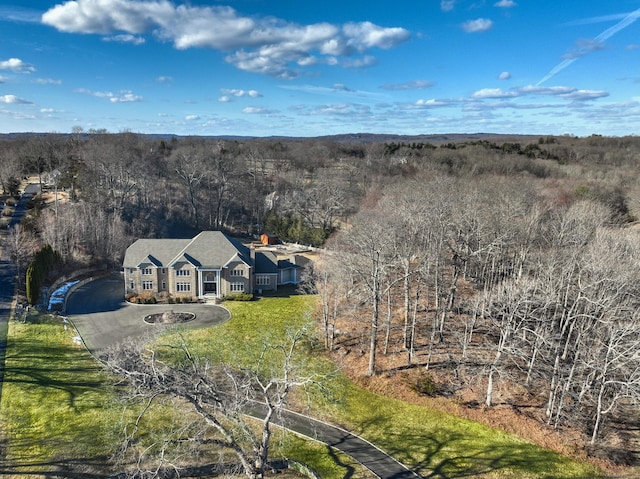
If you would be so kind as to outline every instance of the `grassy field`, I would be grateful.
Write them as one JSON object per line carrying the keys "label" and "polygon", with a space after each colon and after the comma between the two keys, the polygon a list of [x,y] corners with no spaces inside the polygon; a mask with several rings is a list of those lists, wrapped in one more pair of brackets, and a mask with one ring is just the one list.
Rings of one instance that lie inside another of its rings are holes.
{"label": "grassy field", "polygon": [[74,342],[71,328],[66,329],[61,319],[31,313],[26,323],[10,322],[0,414],[4,446],[0,471],[4,477],[22,477],[41,474],[45,476],[53,472],[72,469],[81,472],[104,469],[121,425],[122,410],[116,403],[110,379],[92,357]]}
{"label": "grassy field", "polygon": [[[88,353],[73,342],[72,334],[60,320],[32,317],[26,324],[11,322],[6,377],[0,411],[5,442],[0,475],[17,477],[45,475],[64,470],[75,471],[69,477],[92,471],[106,472],[109,457],[121,438],[124,417],[110,378]],[[590,466],[575,462],[498,431],[442,413],[375,395],[353,385],[343,377],[310,341],[299,359],[303,371],[325,375],[324,394],[314,398],[311,411],[347,426],[394,455],[426,477],[451,478],[590,478],[599,476]],[[287,331],[305,327],[313,297],[292,296],[288,298],[265,298],[255,302],[226,304],[233,314],[232,320],[215,328],[180,332],[189,343],[193,353],[242,365],[252,365],[264,344],[278,344]],[[308,464],[326,479],[349,477],[356,479],[370,477],[369,473],[346,457],[312,441],[307,441],[291,434],[279,433],[273,442],[273,455],[289,457]],[[169,335],[162,342],[171,342],[177,338]]]}

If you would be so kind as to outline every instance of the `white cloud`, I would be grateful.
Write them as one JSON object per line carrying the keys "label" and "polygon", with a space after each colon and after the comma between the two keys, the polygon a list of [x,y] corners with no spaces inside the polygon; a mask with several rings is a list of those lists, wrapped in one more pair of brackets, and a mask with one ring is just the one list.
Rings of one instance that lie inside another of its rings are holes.
{"label": "white cloud", "polygon": [[440,5],[441,10],[445,12],[451,11],[454,9],[455,5],[455,0],[441,0]]}
{"label": "white cloud", "polygon": [[386,84],[381,86],[382,89],[394,91],[408,90],[419,89],[425,89],[434,86],[434,82],[423,80],[417,80],[409,82],[398,84]]}
{"label": "white cloud", "polygon": [[296,62],[297,64],[302,67],[306,67],[315,65],[319,63],[319,59],[314,56],[310,55],[305,57],[299,58]]}
{"label": "white cloud", "polygon": [[342,65],[348,68],[363,68],[371,66],[377,64],[377,59],[372,56],[366,56],[359,58],[347,58],[342,61]]}
{"label": "white cloud", "polygon": [[545,87],[529,85],[527,86],[505,90],[497,88],[487,88],[479,90],[473,93],[471,98],[475,100],[496,99],[508,99],[529,96],[545,96],[558,97],[575,101],[585,101],[592,100],[609,96],[608,92],[601,90],[586,90],[563,86],[549,87]]}
{"label": "white cloud", "polygon": [[237,97],[245,97],[258,98],[264,96],[256,90],[231,89],[223,88],[219,90],[225,95],[231,95]]}
{"label": "white cloud", "polygon": [[560,95],[564,98],[570,99],[576,101],[584,101],[591,100],[610,96],[608,92],[601,90],[588,90],[580,89],[572,92]]}
{"label": "white cloud", "polygon": [[347,24],[343,27],[343,31],[347,39],[347,44],[354,47],[361,52],[374,47],[378,48],[389,49],[407,40],[410,34],[404,29],[399,27],[391,28],[387,28],[381,27],[370,22],[361,22],[359,23],[351,23]]}
{"label": "white cloud", "polygon": [[95,91],[84,89],[78,89],[74,92],[90,95],[99,98],[104,98],[108,99],[111,103],[118,103],[139,102],[143,101],[143,97],[135,95],[134,93],[128,90],[122,90],[118,93],[108,92]]}
{"label": "white cloud", "polygon": [[41,12],[35,9],[13,6],[0,6],[0,17],[2,20],[6,20],[14,22],[33,23],[39,23]]}
{"label": "white cloud", "polygon": [[494,4],[495,7],[504,8],[511,8],[516,6],[517,4],[512,0],[500,0]]}
{"label": "white cloud", "polygon": [[6,95],[0,95],[0,103],[11,104],[32,104],[32,102],[22,99],[14,95],[10,94]]}
{"label": "white cloud", "polygon": [[503,71],[498,75],[498,79],[501,80],[506,80],[511,79],[511,73],[507,71]]}
{"label": "white cloud", "polygon": [[0,76],[0,84],[5,83],[7,80],[7,78],[3,76]]}
{"label": "white cloud", "polygon": [[38,78],[40,79],[35,79],[33,82],[37,84],[44,85],[61,85],[63,81],[59,80],[44,78]]}
{"label": "white cloud", "polygon": [[373,113],[370,107],[366,105],[354,103],[339,103],[337,104],[321,105],[310,110],[307,114],[314,115],[327,115],[334,116],[351,117],[355,118],[360,117],[365,117],[370,118],[373,114]]}
{"label": "white cloud", "polygon": [[234,97],[237,98],[245,97],[254,98],[259,98],[263,96],[259,91],[255,90],[231,89],[221,88],[220,90],[222,94],[218,99],[218,101],[223,103],[228,102],[232,102]]}
{"label": "white cloud", "polygon": [[139,45],[143,44],[147,41],[142,37],[130,34],[122,34],[113,36],[103,37],[103,41],[107,42],[111,42],[128,43],[135,45]]}
{"label": "white cloud", "polygon": [[513,98],[519,96],[518,92],[514,91],[506,91],[499,88],[484,88],[473,93],[471,98],[478,99],[490,99]]}
{"label": "white cloud", "polygon": [[[404,28],[379,26],[367,21],[340,25],[325,23],[302,25],[271,17],[265,18],[252,18],[241,15],[229,6],[207,6],[175,5],[166,0],[142,0],[134,2],[127,0],[72,0],[55,6],[43,14],[42,22],[68,33],[85,33],[108,35],[118,32],[125,33],[110,38],[133,41],[143,34],[151,32],[161,40],[173,42],[175,48],[182,49],[200,47],[229,52],[226,61],[244,70],[286,78],[296,77],[297,73],[291,66],[305,67],[322,61],[327,64],[339,64],[335,57],[346,57],[376,48],[390,49],[408,40],[410,35]],[[372,64],[371,60],[361,61],[353,62],[363,66]]]}
{"label": "white cloud", "polygon": [[468,33],[476,33],[488,31],[492,28],[493,24],[492,20],[484,18],[478,18],[480,19],[472,20],[468,21],[463,24],[462,25],[463,30]]}
{"label": "white cloud", "polygon": [[200,116],[196,115],[187,115],[186,117],[185,115],[185,120],[188,121],[192,121],[199,120],[200,118]]}
{"label": "white cloud", "polygon": [[352,92],[356,91],[341,83],[336,83],[332,85],[333,90],[337,91],[348,92]]}
{"label": "white cloud", "polygon": [[109,100],[114,103],[140,102],[144,99],[140,96],[138,96],[129,91],[124,91],[116,95],[109,97]]}
{"label": "white cloud", "polygon": [[4,70],[11,71],[17,73],[31,73],[36,71],[35,67],[32,65],[24,62],[20,59],[16,58],[11,58],[5,61],[0,61],[0,70]]}
{"label": "white cloud", "polygon": [[274,112],[273,111],[260,107],[244,107],[242,111],[247,114],[271,114]]}
{"label": "white cloud", "polygon": [[173,80],[174,79],[170,76],[159,76],[157,79],[158,82],[165,83],[171,83]]}
{"label": "white cloud", "polygon": [[592,52],[602,50],[606,48],[606,47],[603,41],[587,39],[582,39],[577,42],[575,47],[562,57],[565,59],[575,59],[583,57]]}
{"label": "white cloud", "polygon": [[415,107],[424,108],[433,108],[449,106],[450,102],[445,101],[441,100],[431,99],[427,100],[421,99],[417,101],[416,100]]}

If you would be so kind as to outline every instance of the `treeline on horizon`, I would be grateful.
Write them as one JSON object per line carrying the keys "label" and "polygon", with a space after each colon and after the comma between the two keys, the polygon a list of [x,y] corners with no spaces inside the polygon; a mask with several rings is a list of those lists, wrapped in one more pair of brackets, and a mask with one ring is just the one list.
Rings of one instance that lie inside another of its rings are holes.
{"label": "treeline on horizon", "polygon": [[[253,235],[265,232],[276,234],[283,240],[319,246],[357,211],[369,195],[390,183],[424,174],[471,178],[495,176],[529,178],[545,190],[555,189],[559,203],[587,197],[612,207],[612,222],[630,222],[637,216],[638,200],[635,170],[640,152],[640,139],[635,137],[613,138],[594,136],[587,138],[561,137],[494,137],[472,134],[473,139],[455,142],[448,136],[434,136],[439,142],[370,141],[387,136],[366,136],[365,141],[334,141],[326,139],[252,139],[243,141],[192,137],[164,139],[130,133],[111,134],[98,130],[87,133],[77,130],[70,135],[47,134],[7,136],[0,143],[0,185],[5,193],[16,193],[21,176],[34,175],[51,187],[67,190],[74,201],[57,209],[56,222],[65,221],[64,215],[78,216],[72,209],[87,209],[94,213],[83,216],[107,219],[119,244],[114,247],[96,245],[89,237],[90,227],[56,228],[56,234],[71,234],[73,238],[49,238],[67,258],[79,247],[102,259],[118,262],[124,242],[140,237],[184,237],[203,229],[223,229],[240,235]],[[51,220],[49,210],[30,229],[51,236],[44,224]]]}

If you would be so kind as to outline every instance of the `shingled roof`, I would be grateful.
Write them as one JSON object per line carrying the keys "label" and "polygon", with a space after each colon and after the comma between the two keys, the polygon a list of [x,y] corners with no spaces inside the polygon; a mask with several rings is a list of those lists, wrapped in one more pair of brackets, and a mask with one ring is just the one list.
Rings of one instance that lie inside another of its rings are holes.
{"label": "shingled roof", "polygon": [[141,265],[152,264],[158,267],[170,267],[177,262],[186,261],[198,267],[206,269],[219,269],[235,259],[252,266],[249,248],[219,231],[204,231],[192,239],[140,239],[135,242],[127,249],[123,264],[124,268],[136,268]]}
{"label": "shingled roof", "polygon": [[168,267],[169,263],[192,241],[188,239],[139,239],[127,248],[123,262],[123,266],[127,268],[136,268],[144,264],[152,264],[158,267]]}

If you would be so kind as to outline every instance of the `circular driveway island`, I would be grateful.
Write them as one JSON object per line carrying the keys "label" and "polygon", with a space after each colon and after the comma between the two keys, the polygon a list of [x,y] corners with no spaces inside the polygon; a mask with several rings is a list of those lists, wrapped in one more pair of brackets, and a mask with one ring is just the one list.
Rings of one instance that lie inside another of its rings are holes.
{"label": "circular driveway island", "polygon": [[67,314],[74,324],[89,351],[96,354],[107,348],[130,338],[141,337],[168,326],[164,325],[145,323],[144,317],[148,315],[172,310],[177,313],[186,312],[195,314],[195,320],[180,325],[181,328],[201,328],[220,324],[230,319],[230,312],[221,306],[194,303],[186,304],[168,304],[140,305],[127,303],[124,299],[124,282],[121,274],[114,275],[92,281],[75,290],[67,300]]}

